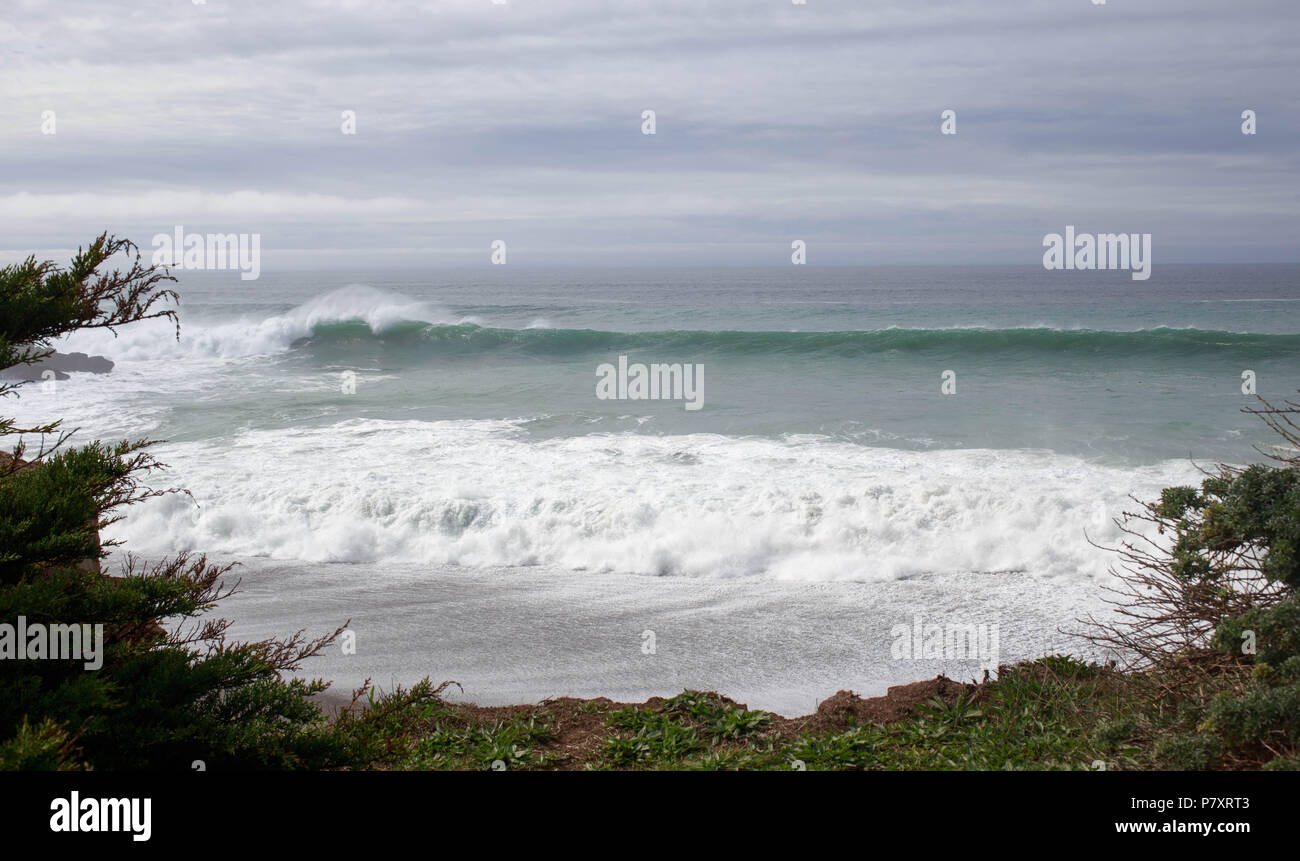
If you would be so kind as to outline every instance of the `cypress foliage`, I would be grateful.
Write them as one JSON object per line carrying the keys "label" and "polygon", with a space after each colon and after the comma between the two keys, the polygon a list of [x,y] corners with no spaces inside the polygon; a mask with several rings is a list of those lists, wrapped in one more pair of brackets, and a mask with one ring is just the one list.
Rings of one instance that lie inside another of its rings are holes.
{"label": "cypress foliage", "polygon": [[[59,421],[29,428],[0,416],[0,625],[103,625],[102,667],[87,670],[84,660],[22,659],[0,652],[0,769],[187,769],[198,759],[211,768],[328,767],[343,764],[344,752],[311,699],[326,683],[286,677],[304,659],[332,642],[339,632],[311,640],[300,632],[287,639],[248,643],[227,640],[228,621],[210,617],[210,611],[238,585],[228,585],[230,569],[189,553],[147,563],[129,556],[118,571],[100,573],[98,561],[107,557],[114,542],[100,544],[98,531],[121,517],[126,506],[178,490],[149,487],[143,479],[163,466],[150,453],[151,441],[142,439],[70,447]],[[165,270],[143,265],[139,251],[131,242],[104,234],[79,251],[66,269],[34,258],[0,269],[0,369],[36,362],[52,354],[54,340],[78,329],[115,327],[161,317],[176,323],[174,280]],[[0,396],[19,396],[22,383],[3,383]],[[111,257],[124,254],[128,267],[106,271]]]}

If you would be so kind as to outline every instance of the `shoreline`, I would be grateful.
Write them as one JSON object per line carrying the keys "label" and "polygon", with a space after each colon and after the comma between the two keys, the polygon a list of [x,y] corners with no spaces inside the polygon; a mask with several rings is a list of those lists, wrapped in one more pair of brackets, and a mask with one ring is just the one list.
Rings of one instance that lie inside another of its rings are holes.
{"label": "shoreline", "polygon": [[[815,711],[806,715],[786,716],[760,709],[753,709],[715,690],[683,691],[715,696],[735,709],[772,714],[774,720],[783,724],[806,726],[812,724],[839,724],[849,719],[889,723],[909,717],[917,706],[935,697],[949,701],[961,693],[976,696],[987,682],[960,682],[940,674],[933,678],[889,687],[884,695],[864,698],[852,690],[842,689],[819,702]],[[601,696],[595,697],[554,696],[532,702],[501,705],[480,705],[474,702],[447,697],[443,700],[450,708],[474,715],[510,716],[533,711],[545,711],[557,704],[601,704],[609,708],[657,709],[673,697],[653,696],[641,702],[624,702]],[[311,697],[331,721],[345,711],[370,708],[364,693],[359,699],[332,684],[330,688]],[[448,681],[450,691],[457,684],[453,681]]]}

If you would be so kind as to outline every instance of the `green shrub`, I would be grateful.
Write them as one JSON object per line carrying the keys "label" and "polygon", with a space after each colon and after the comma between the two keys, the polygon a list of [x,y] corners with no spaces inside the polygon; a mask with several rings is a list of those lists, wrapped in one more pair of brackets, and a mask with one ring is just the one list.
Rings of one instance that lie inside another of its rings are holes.
{"label": "green shrub", "polygon": [[[349,747],[329,729],[311,698],[325,683],[283,677],[334,637],[237,643],[226,640],[227,621],[202,618],[232,591],[223,584],[229,569],[186,554],[146,565],[129,558],[119,576],[100,574],[98,562],[110,552],[100,545],[98,531],[120,517],[122,508],[171,491],[150,488],[142,480],[161,466],[148,452],[149,440],[69,447],[57,421],[37,427],[18,427],[13,420],[0,418],[0,436],[17,438],[0,463],[0,623],[103,625],[102,667],[88,670],[82,660],[0,660],[0,762],[7,768],[188,769],[199,759],[209,768],[317,767],[348,763]],[[167,271],[144,266],[133,244],[103,235],[75,255],[68,270],[33,259],[0,269],[0,369],[33,362],[50,355],[53,340],[79,328],[114,328],[150,318],[176,319]],[[134,261],[126,270],[100,271],[118,253]],[[30,435],[55,441],[32,453],[23,441]],[[3,383],[0,396],[18,395],[21,383]]]}
{"label": "green shrub", "polygon": [[51,719],[47,718],[34,727],[26,719],[21,723],[14,737],[0,745],[0,771],[48,771],[77,770],[80,765],[76,762],[72,744],[65,731]]}
{"label": "green shrub", "polygon": [[1272,605],[1248,610],[1238,616],[1226,620],[1216,629],[1213,645],[1225,654],[1244,655],[1243,647],[1253,639],[1256,660],[1270,664],[1279,664],[1293,656],[1300,655],[1300,595],[1292,594]]}
{"label": "green shrub", "polygon": [[1271,743],[1294,744],[1300,741],[1300,684],[1290,684],[1274,687],[1255,684],[1241,697],[1222,695],[1210,703],[1206,725],[1230,745],[1265,744]]}
{"label": "green shrub", "polygon": [[1220,740],[1211,734],[1185,734],[1163,739],[1156,744],[1155,753],[1170,769],[1185,771],[1199,771],[1209,769],[1221,754]]}

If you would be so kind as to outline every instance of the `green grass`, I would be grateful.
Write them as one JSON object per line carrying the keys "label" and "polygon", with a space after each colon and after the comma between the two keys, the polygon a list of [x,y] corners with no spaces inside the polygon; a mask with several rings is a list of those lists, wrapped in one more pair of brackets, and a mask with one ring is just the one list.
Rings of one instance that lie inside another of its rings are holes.
{"label": "green grass", "polygon": [[[506,718],[477,722],[462,707],[442,701],[430,684],[378,698],[370,710],[341,720],[335,730],[348,734],[366,767],[409,769],[540,769],[545,768],[679,770],[1075,770],[1225,767],[1220,751],[1195,733],[1213,713],[1214,691],[1198,685],[1195,695],[1161,694],[1151,678],[1129,675],[1059,655],[1005,668],[997,681],[947,701],[936,698],[919,706],[909,718],[885,724],[867,723],[816,729],[768,713],[739,707],[715,693],[689,690],[669,699],[636,706],[612,706],[608,702],[542,703]],[[556,725],[569,726],[569,744],[558,744]],[[1227,690],[1236,678],[1224,677],[1221,688]]]}
{"label": "green grass", "polygon": [[1133,741],[1142,734],[1135,717],[1124,714],[1127,705],[1115,684],[1118,676],[1078,662],[1054,657],[1010,671],[995,685],[988,686],[978,702],[963,694],[950,703],[935,699],[920,706],[912,718],[887,724],[865,724],[838,731],[809,731],[791,735],[771,732],[772,716],[760,711],[746,711],[725,705],[717,695],[688,691],[665,702],[658,713],[629,707],[611,714],[608,725],[619,732],[605,743],[606,764],[613,767],[684,768],[799,768],[808,770],[1025,769],[1078,769],[1139,767],[1152,764]]}
{"label": "green grass", "polygon": [[539,747],[552,737],[548,725],[531,719],[509,722],[499,722],[490,726],[437,726],[420,740],[402,764],[404,768],[424,770],[457,769],[474,769],[517,770],[546,767],[553,759]]}

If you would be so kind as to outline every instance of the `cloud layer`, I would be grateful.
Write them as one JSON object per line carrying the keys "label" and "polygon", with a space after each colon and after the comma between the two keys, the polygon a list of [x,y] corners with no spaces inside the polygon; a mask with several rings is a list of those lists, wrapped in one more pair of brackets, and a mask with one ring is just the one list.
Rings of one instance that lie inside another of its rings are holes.
{"label": "cloud layer", "polygon": [[[200,232],[261,232],[265,266],[487,265],[489,242],[505,238],[515,264],[784,264],[793,238],[806,239],[812,264],[1037,262],[1043,235],[1071,223],[1086,231],[1151,232],[1158,260],[1296,261],[1300,219],[1298,6],[1291,0],[1110,0],[1004,0],[997,2],[718,0],[487,0],[326,2],[11,2],[0,28],[0,260],[65,249],[106,228],[142,242],[179,224]],[[1259,134],[1242,136],[1240,114],[1257,111]],[[940,112],[957,113],[957,135],[940,135]],[[341,134],[341,113],[356,112],[357,134]],[[644,110],[656,111],[656,135],[640,133]],[[42,134],[45,111],[54,111],[56,134]]]}

